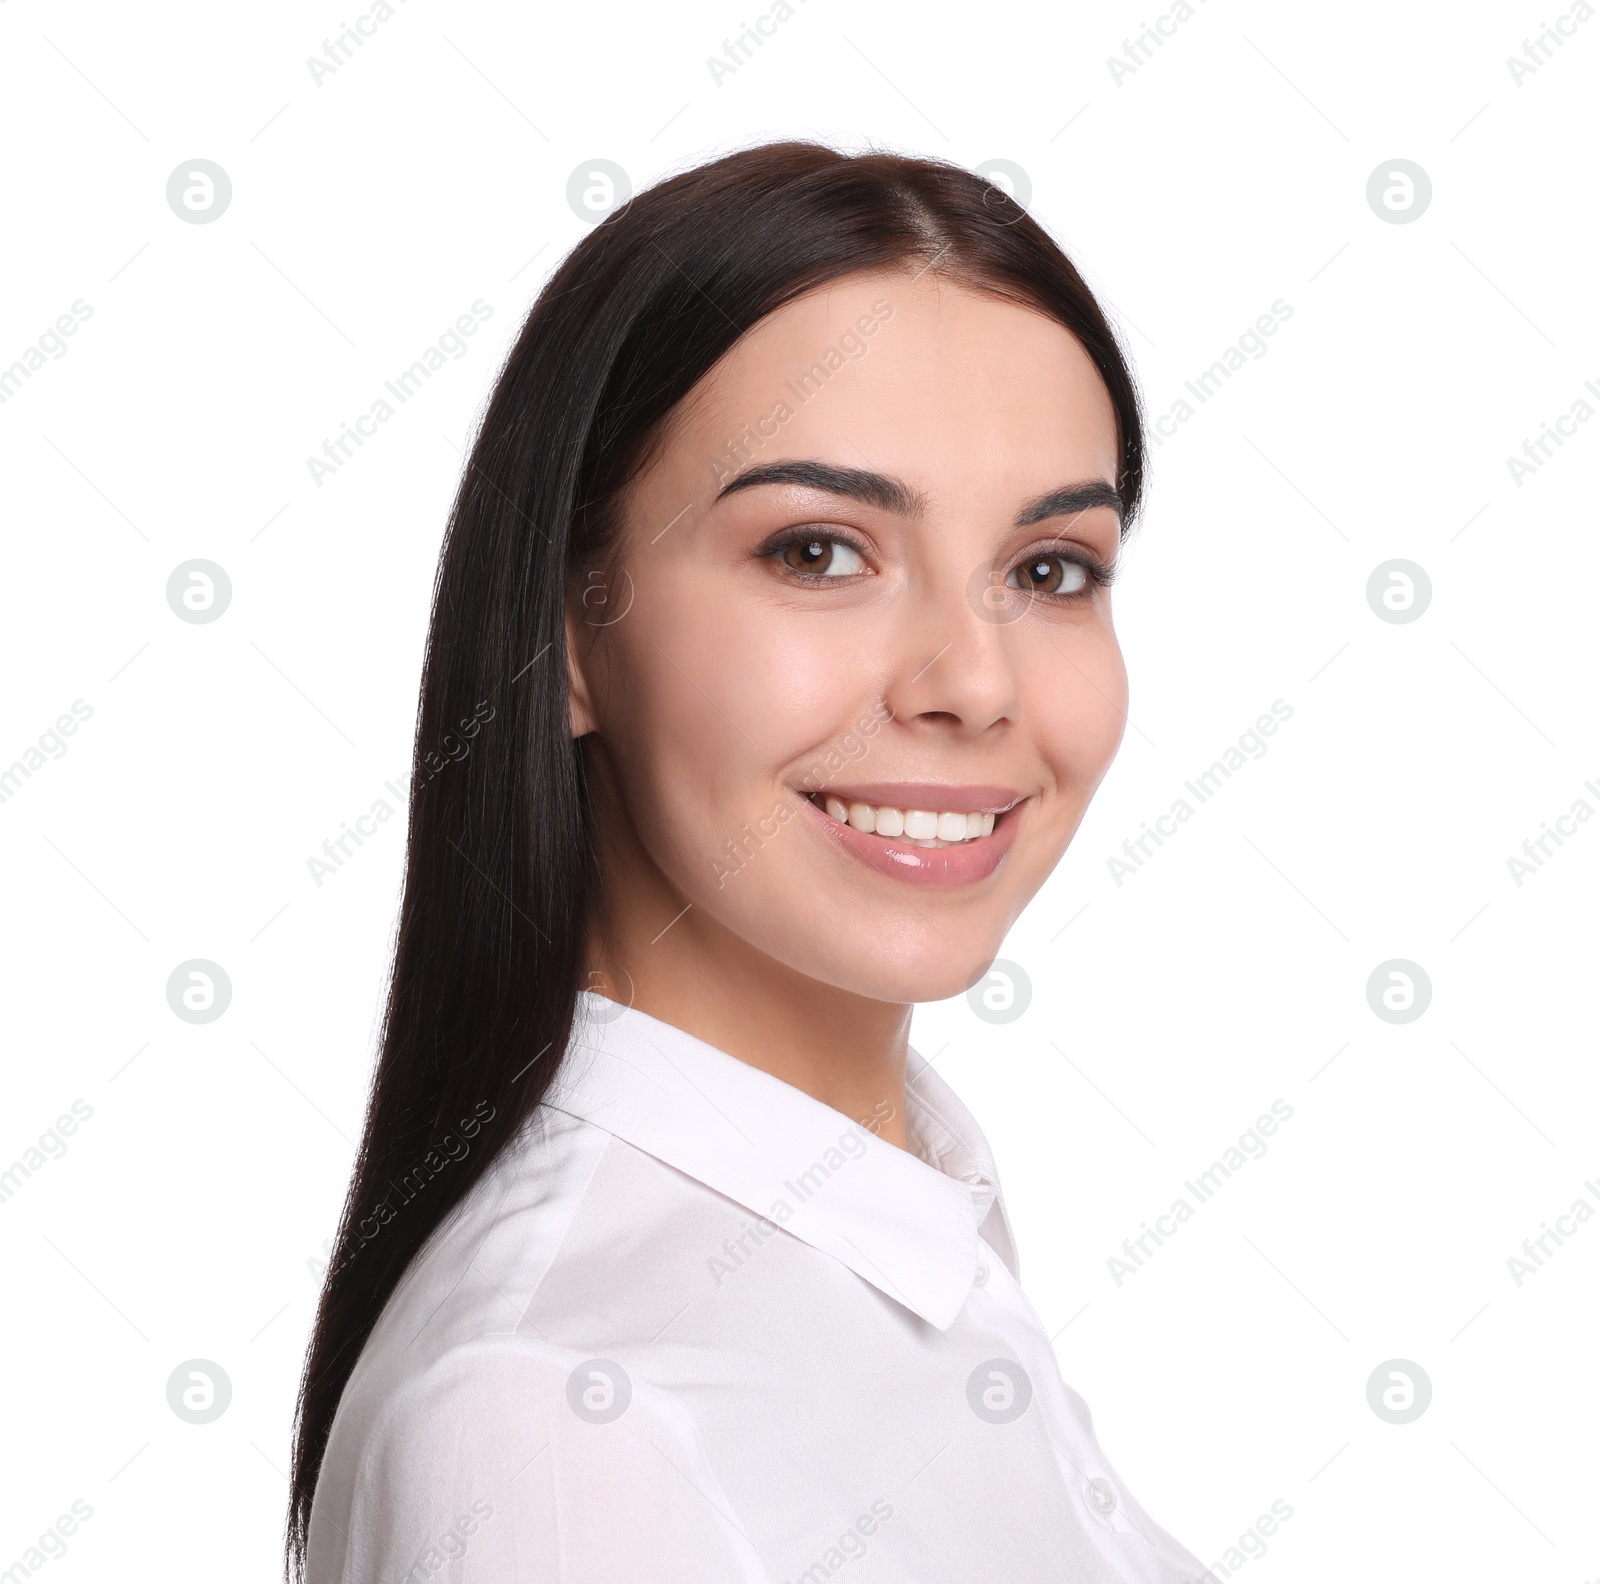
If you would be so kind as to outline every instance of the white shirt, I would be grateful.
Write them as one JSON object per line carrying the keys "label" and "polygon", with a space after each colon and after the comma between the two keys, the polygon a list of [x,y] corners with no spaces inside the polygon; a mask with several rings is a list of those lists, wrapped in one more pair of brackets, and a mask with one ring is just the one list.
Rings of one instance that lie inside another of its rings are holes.
{"label": "white shirt", "polygon": [[1041,1323],[1017,1284],[1017,1259],[990,1151],[974,1120],[930,1066],[913,1054],[908,1068],[905,1151],[793,1087],[654,1018],[584,992],[571,1046],[545,1107],[429,1242],[386,1307],[343,1394],[320,1475],[310,1534],[307,1584],[636,1584],[912,1584],[1061,1581],[1083,1584],[1191,1584],[1205,1569],[1145,1514],[1100,1453],[1083,1399],[1064,1384]]}

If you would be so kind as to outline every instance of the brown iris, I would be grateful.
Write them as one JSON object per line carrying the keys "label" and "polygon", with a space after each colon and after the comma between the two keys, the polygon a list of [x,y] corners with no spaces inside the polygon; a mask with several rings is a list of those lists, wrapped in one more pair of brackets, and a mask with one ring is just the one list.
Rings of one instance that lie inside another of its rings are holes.
{"label": "brown iris", "polygon": [[1013,573],[1014,585],[1028,592],[1042,594],[1073,594],[1084,588],[1088,580],[1085,568],[1072,558],[1056,554],[1032,556],[1018,566]]}
{"label": "brown iris", "polygon": [[781,558],[785,564],[798,571],[815,573],[826,572],[834,559],[835,547],[831,541],[821,538],[794,541],[783,549]]}

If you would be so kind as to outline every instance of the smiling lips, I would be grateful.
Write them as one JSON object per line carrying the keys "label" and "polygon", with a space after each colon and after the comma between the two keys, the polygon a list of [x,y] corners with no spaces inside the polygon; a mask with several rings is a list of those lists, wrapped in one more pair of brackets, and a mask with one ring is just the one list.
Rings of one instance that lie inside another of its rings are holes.
{"label": "smiling lips", "polygon": [[1017,820],[1004,817],[1023,800],[1020,794],[1008,788],[891,784],[832,789],[817,801],[807,800],[825,834],[853,857],[898,880],[938,886],[960,886],[984,880],[998,869],[1016,834]]}

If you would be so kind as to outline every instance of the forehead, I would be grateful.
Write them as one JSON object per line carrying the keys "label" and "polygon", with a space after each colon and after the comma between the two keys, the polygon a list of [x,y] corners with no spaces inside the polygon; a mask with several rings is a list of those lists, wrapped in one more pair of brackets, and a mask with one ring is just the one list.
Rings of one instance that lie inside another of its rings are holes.
{"label": "forehead", "polygon": [[684,403],[673,429],[682,465],[699,466],[750,430],[761,441],[760,460],[805,455],[892,471],[940,495],[982,478],[989,489],[1009,481],[1021,492],[1069,477],[1117,479],[1117,424],[1108,391],[1082,345],[1063,325],[1039,312],[936,275],[892,272],[850,276],[812,291],[758,323],[727,353]]}

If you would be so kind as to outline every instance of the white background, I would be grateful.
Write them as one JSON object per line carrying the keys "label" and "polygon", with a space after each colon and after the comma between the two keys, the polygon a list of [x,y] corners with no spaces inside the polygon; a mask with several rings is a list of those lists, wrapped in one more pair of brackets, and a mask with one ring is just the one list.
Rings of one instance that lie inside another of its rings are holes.
{"label": "white background", "polygon": [[[6,1364],[0,1570],[77,1498],[94,1509],[46,1578],[269,1579],[276,1570],[293,1388],[361,1114],[404,849],[395,819],[318,888],[306,859],[405,778],[432,572],[463,446],[520,315],[585,225],[565,199],[575,167],[613,159],[635,184],[761,138],[801,134],[1023,168],[1031,203],[1109,304],[1155,415],[1280,298],[1294,310],[1268,347],[1154,452],[1149,507],[1116,599],[1134,684],[1129,736],[1072,850],[1005,949],[1033,986],[1025,1014],[991,1026],[960,1000],[919,1012],[916,1040],[973,1105],[999,1152],[1031,1294],[1114,1462],[1151,1511],[1209,1563],[1278,1498],[1294,1509],[1247,1580],[1585,1580],[1600,1572],[1594,1439],[1600,1222],[1587,1223],[1519,1288],[1505,1262],[1600,1177],[1592,1005],[1599,825],[1586,824],[1518,887],[1505,860],[1600,779],[1593,691],[1597,422],[1518,484],[1505,460],[1598,382],[1593,129],[1600,18],[1517,84],[1506,63],[1554,8],[1429,4],[1300,8],[1208,0],[1120,84],[1106,63],[1158,5],[985,6],[969,13],[808,0],[720,84],[706,65],[756,3],[565,9],[408,0],[320,84],[305,64],[361,5],[67,7],[0,3],[0,124],[5,222],[0,367],[82,299],[93,316],[0,407],[5,526],[3,768],[81,698],[93,716],[0,806],[6,984],[0,1168],[20,1158],[76,1099],[94,1114],[0,1205]],[[334,477],[315,483],[305,462],[479,298],[494,310],[481,332]],[[1294,1118],[1135,1274],[1116,1284],[1106,1261],[1278,1098]],[[1279,698],[1294,714],[1256,758],[1120,886],[1106,863]],[[234,993],[220,1020],[191,1026],[167,1008],[167,977],[192,957],[221,963]],[[233,199],[214,224],[183,224],[166,204],[168,174],[200,157],[227,170]],[[194,557],[225,567],[234,593],[221,620],[186,624],[166,604],[169,574]],[[222,1366],[234,1394],[222,1418],[192,1426],[167,1408],[168,1375],[194,1357]],[[1401,557],[1427,570],[1433,601],[1413,623],[1380,621],[1364,593],[1373,568]],[[1433,985],[1427,1013],[1397,1026],[1368,1008],[1367,977],[1393,957],[1421,964]],[[1366,201],[1369,174],[1399,157],[1429,173],[1433,201],[1413,223],[1384,223]],[[1394,1426],[1368,1408],[1368,1376],[1397,1357],[1422,1367],[1434,1392],[1422,1418]]]}

